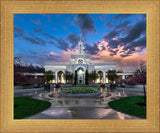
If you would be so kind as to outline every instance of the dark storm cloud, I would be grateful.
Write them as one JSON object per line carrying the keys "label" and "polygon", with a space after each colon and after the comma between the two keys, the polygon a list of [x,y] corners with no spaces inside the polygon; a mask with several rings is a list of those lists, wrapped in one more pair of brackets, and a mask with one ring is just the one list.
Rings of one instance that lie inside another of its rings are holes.
{"label": "dark storm cloud", "polygon": [[53,44],[54,45],[56,44],[52,41],[49,41],[49,43]]}
{"label": "dark storm cloud", "polygon": [[96,45],[100,42],[97,42],[93,43],[93,45],[87,44],[85,44],[84,48],[85,46],[85,52],[88,54],[94,55],[97,54],[98,50],[99,52],[98,45]]}
{"label": "dark storm cloud", "polygon": [[130,21],[128,20],[124,21],[123,23],[116,26],[116,29],[122,29],[126,28],[126,25],[127,27],[130,23]]}
{"label": "dark storm cloud", "polygon": [[130,26],[130,22],[131,21],[128,20],[124,21],[124,22],[117,25],[115,23],[115,26],[113,22],[107,22],[105,25],[108,27],[113,28],[113,30],[111,32],[115,31],[114,32],[116,31],[119,35],[119,32],[126,34],[128,31],[128,29],[129,31],[131,27]]}
{"label": "dark storm cloud", "polygon": [[[113,16],[110,18],[109,22],[106,22],[106,24],[105,25],[106,27],[109,27],[109,28],[115,28],[117,26],[118,23],[121,23],[121,21],[123,21],[124,19],[126,19],[132,15],[134,15],[134,14],[119,14],[119,15],[115,15],[115,16]],[[127,23],[126,21],[125,23]],[[127,20],[126,20],[127,21]]]}
{"label": "dark storm cloud", "polygon": [[73,48],[77,47],[75,46],[78,45],[78,40],[79,42],[80,38],[77,34],[73,33],[70,33],[66,36],[66,40],[71,43],[71,47]]}
{"label": "dark storm cloud", "polygon": [[126,54],[123,54],[119,56],[124,57],[130,56]]}
{"label": "dark storm cloud", "polygon": [[146,47],[146,37],[142,37],[144,38],[141,38],[137,40],[130,43],[129,42],[129,46],[128,44],[127,46],[123,48],[124,50],[131,49],[131,51],[133,47],[141,47],[142,49]]}
{"label": "dark storm cloud", "polygon": [[36,40],[30,37],[24,36],[23,39],[25,39],[25,40],[30,42],[34,44],[40,44],[39,41]]}
{"label": "dark storm cloud", "polygon": [[41,45],[45,45],[46,43],[47,42],[43,39],[38,37],[35,37],[35,40],[39,41]]}
{"label": "dark storm cloud", "polygon": [[115,30],[114,30],[105,35],[104,36],[103,38],[107,41],[110,40],[120,34]]}
{"label": "dark storm cloud", "polygon": [[112,53],[110,54],[111,56],[116,55],[119,50],[113,50],[112,48],[108,48],[108,50]]}
{"label": "dark storm cloud", "polygon": [[25,31],[17,25],[14,26],[14,31],[16,32],[20,32],[25,33]]}
{"label": "dark storm cloud", "polygon": [[128,20],[127,20],[125,21],[122,23],[121,23],[115,27],[116,31],[120,33],[120,34],[127,35],[130,30],[132,27],[130,24],[132,23]]}
{"label": "dark storm cloud", "polygon": [[32,52],[32,54],[37,55],[37,53],[36,52]]}
{"label": "dark storm cloud", "polygon": [[46,33],[42,33],[42,36],[43,34],[46,38],[47,37],[51,39],[55,39],[53,40],[57,41],[59,40],[54,36],[50,35]]}
{"label": "dark storm cloud", "polygon": [[22,28],[17,25],[15,25],[14,28],[14,36],[17,37],[21,37],[25,34],[27,34],[27,32],[22,29]]}
{"label": "dark storm cloud", "polygon": [[74,19],[73,24],[76,25],[81,29],[84,36],[89,33],[96,33],[97,32],[94,26],[95,23],[93,19],[87,14],[77,14]]}
{"label": "dark storm cloud", "polygon": [[57,40],[57,44],[55,44],[56,48],[57,46],[58,48],[66,51],[69,47],[69,45],[64,39],[60,38]]}
{"label": "dark storm cloud", "polygon": [[130,17],[130,16],[134,14],[119,14],[114,16],[111,18],[116,19],[122,19]]}
{"label": "dark storm cloud", "polygon": [[141,21],[139,22],[133,26],[131,30],[129,31],[128,35],[124,38],[122,40],[123,43],[128,43],[135,40],[136,39],[140,37],[140,35],[146,31],[146,21]]}
{"label": "dark storm cloud", "polygon": [[[69,48],[69,44],[62,38],[58,38],[54,36],[50,35],[46,33],[42,32],[42,35],[52,40],[48,41],[48,43],[52,44],[56,47],[62,50],[67,50]],[[37,41],[38,41],[45,42],[39,38],[37,39],[36,37]],[[53,40],[56,42],[51,41]],[[33,41],[33,40],[32,39],[32,41]],[[35,40],[34,39],[34,41],[35,41]]]}
{"label": "dark storm cloud", "polygon": [[112,53],[108,55],[113,56],[117,54]]}
{"label": "dark storm cloud", "polygon": [[126,57],[130,56],[137,51],[135,49],[133,46],[132,48],[128,49],[127,53],[126,51],[123,51],[121,55],[120,56],[122,57]]}
{"label": "dark storm cloud", "polygon": [[120,39],[118,40],[111,40],[107,41],[109,42],[108,46],[112,48],[117,48],[118,46],[119,44],[120,46]]}
{"label": "dark storm cloud", "polygon": [[[112,48],[116,48],[119,46],[117,45],[124,46],[123,50],[130,50],[126,53],[121,55],[122,57],[126,57],[128,54],[128,56],[134,53],[135,52],[135,47],[139,47],[139,51],[144,50],[142,49],[146,47],[146,36],[145,38],[146,30],[146,21],[140,21],[134,25],[131,26],[129,21],[127,20],[121,24],[117,25],[114,30],[113,30],[107,34],[104,35],[103,39],[107,41],[108,43],[109,51],[111,52],[111,56],[115,54],[116,54],[116,50],[113,54]],[[119,38],[120,34],[124,33],[125,31],[126,36],[122,38]],[[116,36],[117,40],[113,40]],[[120,31],[124,31],[122,32]],[[141,37],[142,36],[144,37]]]}
{"label": "dark storm cloud", "polygon": [[43,33],[45,31],[43,29],[39,28],[40,29],[33,28],[34,32],[39,33]]}
{"label": "dark storm cloud", "polygon": [[46,41],[38,37],[33,38],[35,37],[31,37],[23,36],[23,40],[24,39],[27,41],[31,42],[32,44],[45,45],[46,43]]}
{"label": "dark storm cloud", "polygon": [[50,35],[46,33],[43,33],[43,35],[49,38],[54,40],[56,43],[52,42],[54,41],[50,41],[48,42],[54,45],[54,46],[58,48],[63,50],[67,50],[69,48],[69,44],[62,38],[57,38],[54,36]]}
{"label": "dark storm cloud", "polygon": [[105,23],[105,26],[111,28],[115,27],[114,26],[113,22],[110,20],[110,21]]}
{"label": "dark storm cloud", "polygon": [[16,25],[14,28],[15,37],[19,37],[27,41],[28,41],[33,44],[44,45],[46,44],[46,41],[41,38],[37,37],[35,37],[31,34],[29,34],[33,37],[30,37],[28,32],[25,31],[18,26]]}

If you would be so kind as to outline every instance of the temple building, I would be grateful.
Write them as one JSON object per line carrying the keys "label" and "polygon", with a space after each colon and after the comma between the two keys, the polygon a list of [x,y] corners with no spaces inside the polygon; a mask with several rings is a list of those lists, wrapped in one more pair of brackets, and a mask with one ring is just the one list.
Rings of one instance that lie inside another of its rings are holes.
{"label": "temple building", "polygon": [[77,72],[77,83],[80,84],[85,84],[85,73],[87,69],[89,74],[90,72],[95,71],[98,75],[98,79],[97,77],[96,81],[92,81],[95,83],[102,83],[104,84],[109,82],[107,77],[106,77],[108,69],[109,70],[115,70],[116,68],[116,66],[114,62],[109,62],[95,63],[91,62],[91,59],[89,54],[84,54],[83,49],[83,43],[81,39],[81,34],[80,36],[80,40],[78,43],[78,53],[76,54],[71,54],[71,57],[70,62],[68,62],[62,63],[64,62],[56,63],[46,63],[44,67],[45,69],[45,71],[51,70],[54,74],[55,76],[55,80],[52,81],[52,83],[66,83],[66,81],[64,80],[63,73],[64,75],[65,71],[69,71],[71,74],[72,72],[75,78],[75,72]]}

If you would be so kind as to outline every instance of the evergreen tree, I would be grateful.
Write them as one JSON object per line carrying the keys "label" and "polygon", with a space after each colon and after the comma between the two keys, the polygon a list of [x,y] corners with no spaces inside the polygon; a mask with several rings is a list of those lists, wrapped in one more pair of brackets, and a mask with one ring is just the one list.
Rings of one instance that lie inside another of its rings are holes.
{"label": "evergreen tree", "polygon": [[70,71],[65,71],[65,74],[64,72],[63,76],[66,81],[67,84],[67,80],[70,82],[72,82],[73,78],[73,73],[69,72]]}
{"label": "evergreen tree", "polygon": [[53,72],[49,70],[48,72],[47,70],[44,74],[45,79],[46,79],[47,83],[47,85],[49,81],[54,79],[55,77],[55,75],[53,75]]}
{"label": "evergreen tree", "polygon": [[77,83],[77,69],[75,72],[74,84],[76,85]]}
{"label": "evergreen tree", "polygon": [[93,71],[94,82],[94,84],[97,78],[98,78],[98,73],[97,75],[96,71]]}
{"label": "evergreen tree", "polygon": [[116,70],[108,70],[107,75],[108,79],[111,81],[110,87],[112,90],[113,86],[113,82],[116,81],[116,80],[118,77],[116,73]]}
{"label": "evergreen tree", "polygon": [[85,75],[85,84],[88,85],[88,70],[86,70]]}
{"label": "evergreen tree", "polygon": [[[98,78],[98,73],[97,75],[96,71],[91,71],[93,72],[89,73],[88,77],[91,83],[96,83],[95,82],[97,78]],[[94,81],[94,82],[93,82],[93,81]]]}

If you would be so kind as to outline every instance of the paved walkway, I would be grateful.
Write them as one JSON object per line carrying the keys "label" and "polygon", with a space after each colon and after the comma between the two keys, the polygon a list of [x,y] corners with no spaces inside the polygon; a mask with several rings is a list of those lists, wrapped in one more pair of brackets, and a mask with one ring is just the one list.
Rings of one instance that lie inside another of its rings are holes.
{"label": "paved walkway", "polygon": [[37,89],[17,90],[14,93],[15,96],[29,96],[33,98],[48,101],[52,103],[51,107],[42,112],[32,116],[25,118],[26,119],[142,119],[137,117],[128,115],[117,111],[110,108],[107,103],[110,101],[121,98],[122,97],[138,95],[143,95],[143,91],[137,91],[131,89],[128,92],[127,89],[124,90],[120,88],[116,89],[117,90],[109,91],[112,95],[109,97],[105,97],[108,90],[103,88],[104,91],[101,98],[69,98],[57,96],[52,98],[48,97],[49,92],[45,92],[43,88],[39,88]]}
{"label": "paved walkway", "polygon": [[69,107],[71,108],[65,107],[52,107],[42,112],[32,116],[25,118],[28,119],[142,119],[137,117],[128,115],[114,110],[109,108],[104,108],[86,107]]}

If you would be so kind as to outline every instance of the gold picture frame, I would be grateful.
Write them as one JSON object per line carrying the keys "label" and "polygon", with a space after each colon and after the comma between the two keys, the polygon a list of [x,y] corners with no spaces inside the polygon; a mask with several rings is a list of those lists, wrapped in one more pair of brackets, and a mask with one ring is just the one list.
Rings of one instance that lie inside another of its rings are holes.
{"label": "gold picture frame", "polygon": [[[23,133],[40,132],[38,133],[45,132],[98,132],[152,132],[160,132],[159,125],[159,118],[160,88],[160,43],[159,34],[160,29],[159,25],[160,19],[159,13],[160,5],[160,0],[116,0],[112,1],[96,0],[89,1],[81,0],[67,0],[69,1],[61,0],[62,1],[54,0],[45,1],[38,0],[40,1],[22,0],[24,1],[16,0],[1,0],[1,47],[0,51],[1,59],[1,66],[0,70],[1,75],[0,86],[0,103],[1,107],[0,124],[0,131],[4,133],[7,132],[13,133],[16,132]],[[13,120],[13,96],[14,92],[13,81],[13,71],[14,73],[13,64],[14,49],[13,30],[13,18],[15,13],[69,13],[135,13],[147,13],[147,118],[139,120],[140,119],[134,120],[93,120],[79,120],[81,119],[73,120],[59,120],[55,119],[51,120],[30,120]]]}

